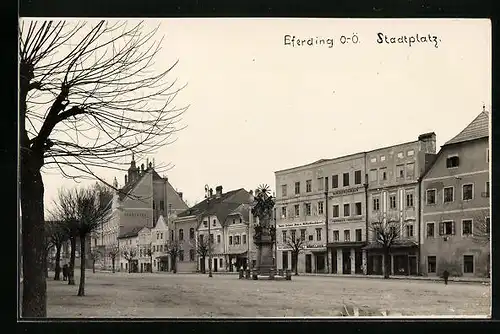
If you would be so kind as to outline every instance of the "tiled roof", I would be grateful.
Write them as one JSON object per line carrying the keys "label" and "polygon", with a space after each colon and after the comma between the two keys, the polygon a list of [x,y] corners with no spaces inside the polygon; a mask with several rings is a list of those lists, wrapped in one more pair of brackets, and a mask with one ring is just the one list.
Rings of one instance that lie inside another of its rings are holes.
{"label": "tiled roof", "polygon": [[457,135],[453,138],[444,144],[447,145],[454,144],[486,137],[490,136],[489,135],[489,116],[486,111],[482,111],[474,120]]}
{"label": "tiled roof", "polygon": [[235,215],[240,215],[243,217],[244,221],[249,222],[249,217],[251,209],[250,205],[248,204],[242,204],[238,206],[238,207],[228,214],[228,216]]}
{"label": "tiled roof", "polygon": [[120,232],[118,238],[119,239],[125,238],[134,237],[138,236],[138,232],[146,226],[142,225],[139,225],[137,226],[130,226],[122,227],[120,228]]}
{"label": "tiled roof", "polygon": [[[229,200],[240,192],[244,192],[249,197],[249,193],[245,189],[241,188],[240,189],[229,191],[222,194],[220,198],[213,197],[209,201],[206,199],[198,203],[192,207],[182,212],[177,215],[178,218],[194,215],[201,215],[211,210],[216,206],[221,203],[227,203],[231,201]],[[237,199],[233,202],[237,202],[239,206],[243,201]],[[241,197],[240,195],[236,197]]]}

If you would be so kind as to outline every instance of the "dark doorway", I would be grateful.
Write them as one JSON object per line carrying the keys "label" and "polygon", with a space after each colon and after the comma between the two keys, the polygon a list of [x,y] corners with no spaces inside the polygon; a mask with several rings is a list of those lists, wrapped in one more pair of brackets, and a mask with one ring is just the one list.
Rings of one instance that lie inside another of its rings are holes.
{"label": "dark doorway", "polygon": [[284,251],[283,253],[282,251],[282,262],[283,270],[285,270],[289,269],[288,266],[288,251]]}
{"label": "dark doorway", "polygon": [[351,274],[351,264],[350,249],[343,249],[342,252],[342,261],[343,259],[342,266],[342,273],[345,274]]}
{"label": "dark doorway", "polygon": [[305,259],[305,272],[307,273],[311,273],[312,271],[312,258],[311,254],[306,254]]}
{"label": "dark doorway", "polygon": [[316,254],[316,273],[324,273],[325,269],[325,255],[323,254]]}
{"label": "dark doorway", "polygon": [[382,256],[380,255],[372,255],[368,257],[368,274],[373,275],[381,275],[383,274],[382,267]]}
{"label": "dark doorway", "polygon": [[214,272],[217,272],[218,270],[217,271],[218,267],[218,261],[217,259],[213,259],[213,264]]}
{"label": "dark doorway", "polygon": [[331,270],[332,268],[332,273],[336,274],[338,273],[337,266],[337,251],[336,249],[332,249],[331,252],[332,263]]}
{"label": "dark doorway", "polygon": [[356,250],[355,253],[355,273],[358,274],[363,274],[362,263],[363,262],[362,251],[358,250]]}
{"label": "dark doorway", "polygon": [[394,275],[408,275],[409,272],[408,267],[409,262],[408,257],[407,255],[394,255],[394,266],[393,271],[394,269]]}
{"label": "dark doorway", "polygon": [[409,256],[409,267],[410,271],[409,274],[413,276],[414,276],[418,275],[417,262],[417,257],[415,256]]}
{"label": "dark doorway", "polygon": [[200,258],[200,270],[203,274],[205,271],[205,260],[204,258]]}

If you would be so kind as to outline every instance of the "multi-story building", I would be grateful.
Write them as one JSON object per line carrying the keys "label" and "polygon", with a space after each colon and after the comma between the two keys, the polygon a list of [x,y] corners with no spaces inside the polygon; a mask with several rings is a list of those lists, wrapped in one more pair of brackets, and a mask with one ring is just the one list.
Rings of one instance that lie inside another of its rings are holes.
{"label": "multi-story building", "polygon": [[490,208],[489,145],[489,114],[484,110],[456,136],[442,146],[435,162],[422,179],[421,195],[424,200],[421,210],[423,217],[420,240],[421,246],[421,266],[425,275],[441,275],[445,269],[452,275],[489,276],[490,250],[489,227]]}
{"label": "multi-story building", "polygon": [[365,173],[364,164],[364,155],[361,153],[333,159],[323,159],[311,164],[275,172],[277,192],[276,203],[276,221],[278,248],[277,264],[280,269],[295,269],[295,259],[292,255],[290,241],[299,238],[303,241],[303,250],[299,255],[297,261],[298,271],[311,272],[356,273],[362,268],[361,249],[365,240],[365,198],[364,177]]}
{"label": "multi-story building", "polygon": [[[229,253],[230,249],[226,243],[226,239],[229,243],[229,237],[226,226],[233,218],[239,222],[240,217],[242,223],[248,226],[248,214],[244,213],[243,204],[250,204],[252,200],[252,196],[243,188],[223,193],[223,186],[218,186],[214,195],[211,191],[209,197],[191,208],[180,213],[174,221],[175,225],[173,235],[182,245],[184,256],[178,260],[178,271],[201,271],[209,268],[209,256],[205,257],[204,261],[198,254],[197,249],[200,238],[210,238],[212,246],[212,271],[224,271],[230,269],[231,265],[231,257],[236,254]],[[196,234],[194,240],[191,237],[193,232]],[[189,239],[186,236],[189,230]],[[234,238],[230,241],[234,242]]]}
{"label": "multi-story building", "polygon": [[166,252],[166,247],[165,247],[168,236],[169,231],[168,226],[164,218],[160,215],[156,224],[151,230],[151,241],[153,257],[153,271],[169,271],[169,256]]}
{"label": "multi-story building", "polygon": [[[119,235],[123,234],[122,230],[127,231],[136,227],[142,227],[146,226],[150,228],[154,227],[160,216],[162,216],[167,219],[188,208],[182,198],[182,193],[175,190],[170,183],[167,177],[161,177],[155,170],[152,163],[147,162],[147,167],[143,164],[139,167],[133,157],[127,174],[125,177],[125,184],[114,196],[112,204],[112,214],[111,219],[98,230],[93,233],[91,245],[93,249],[98,249],[106,255],[100,259],[100,265],[107,269],[111,269],[111,260],[108,255],[110,250],[116,247]],[[114,186],[118,189],[118,182],[115,177]]]}
{"label": "multi-story building", "polygon": [[436,133],[427,133],[419,136],[418,140],[374,150],[366,153],[366,164],[368,187],[368,193],[367,200],[369,204],[367,227],[369,244],[364,248],[367,253],[367,274],[382,274],[384,266],[384,259],[381,245],[374,240],[375,234],[370,227],[375,223],[397,222],[399,237],[390,247],[391,275],[418,275],[419,224],[420,220],[419,214],[420,194],[419,188],[421,176],[434,160],[436,151]]}
{"label": "multi-story building", "polygon": [[152,265],[152,254],[151,257],[149,251],[152,250],[152,233],[151,228],[145,226],[140,230],[138,232],[138,248],[137,253],[138,266],[139,272],[150,272]]}
{"label": "multi-story building", "polygon": [[225,219],[222,234],[222,249],[225,259],[225,265],[224,270],[229,271],[235,271],[241,268],[246,269],[246,268],[255,266],[255,246],[253,240],[254,231],[251,222],[251,209],[250,205],[245,203],[230,212]]}
{"label": "multi-story building", "polygon": [[[139,264],[138,258],[139,256],[139,239],[138,234],[145,226],[140,226],[128,227],[128,226],[120,230],[120,234],[117,239],[119,253],[117,257],[117,263],[119,263],[119,270],[122,271],[138,272],[139,268],[138,264]],[[124,256],[124,252],[128,252],[129,256],[128,257]]]}

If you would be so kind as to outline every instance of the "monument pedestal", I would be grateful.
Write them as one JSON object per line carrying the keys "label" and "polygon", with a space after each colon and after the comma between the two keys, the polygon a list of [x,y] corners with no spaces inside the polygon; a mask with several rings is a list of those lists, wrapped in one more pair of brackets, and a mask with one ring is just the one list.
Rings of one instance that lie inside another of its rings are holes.
{"label": "monument pedestal", "polygon": [[269,233],[268,229],[263,229],[262,234],[255,239],[255,243],[257,246],[257,271],[258,275],[266,276],[270,276],[273,272],[274,268],[273,259],[273,242]]}

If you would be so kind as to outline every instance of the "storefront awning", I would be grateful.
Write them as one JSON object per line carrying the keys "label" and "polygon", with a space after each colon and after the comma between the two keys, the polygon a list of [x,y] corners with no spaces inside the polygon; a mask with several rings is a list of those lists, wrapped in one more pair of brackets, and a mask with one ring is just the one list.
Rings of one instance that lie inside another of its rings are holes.
{"label": "storefront awning", "polygon": [[367,242],[360,241],[356,241],[358,242],[336,242],[328,243],[328,248],[351,248],[362,247],[367,244],[365,243]]}

